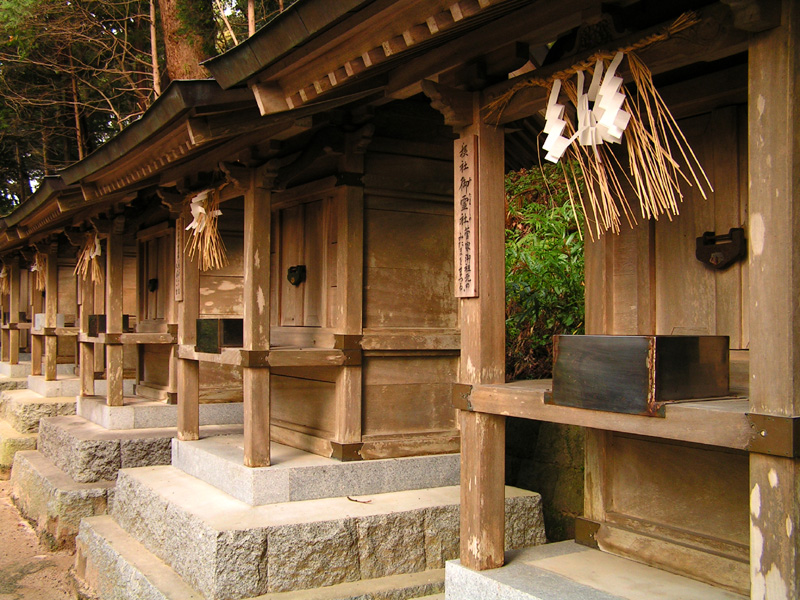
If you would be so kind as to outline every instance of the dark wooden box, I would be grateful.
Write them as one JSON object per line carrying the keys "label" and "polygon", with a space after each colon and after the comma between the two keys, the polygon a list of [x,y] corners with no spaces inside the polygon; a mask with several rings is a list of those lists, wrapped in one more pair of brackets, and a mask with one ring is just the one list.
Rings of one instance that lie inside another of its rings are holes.
{"label": "dark wooden box", "polygon": [[224,347],[243,347],[243,319],[239,318],[226,318],[224,319],[197,319],[196,324],[197,339],[196,348],[197,352],[218,353]]}
{"label": "dark wooden box", "polygon": [[596,410],[652,416],[664,416],[664,403],[693,399],[704,399],[729,395],[729,341],[727,336],[604,336],[600,335],[572,336],[554,336],[553,394],[547,401],[552,404]]}
{"label": "dark wooden box", "polygon": [[[100,314],[98,315],[89,315],[88,322],[88,335],[91,337],[96,337],[101,333],[106,333],[106,314]],[[124,314],[123,317],[122,332],[131,332],[132,330],[130,323],[130,315]]]}

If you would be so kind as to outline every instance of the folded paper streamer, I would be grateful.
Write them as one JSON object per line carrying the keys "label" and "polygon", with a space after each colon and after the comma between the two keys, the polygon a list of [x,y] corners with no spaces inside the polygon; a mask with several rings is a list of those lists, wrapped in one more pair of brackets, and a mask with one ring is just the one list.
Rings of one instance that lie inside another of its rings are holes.
{"label": "folded paper streamer", "polygon": [[605,142],[620,143],[624,131],[630,120],[631,114],[621,108],[626,100],[622,87],[623,80],[615,74],[624,56],[622,52],[618,52],[612,61],[603,80],[603,60],[597,60],[588,93],[584,93],[585,76],[583,71],[577,71],[576,109],[578,125],[574,134],[568,138],[562,135],[567,123],[564,119],[565,106],[557,101],[562,83],[560,79],[554,80],[550,93],[546,115],[546,122],[543,132],[548,134],[542,148],[547,151],[545,158],[554,163],[558,162],[570,145],[576,141],[583,146],[596,146]]}
{"label": "folded paper streamer", "polygon": [[34,257],[34,260],[29,270],[35,275],[34,280],[34,286],[37,291],[44,291],[46,286],[46,257],[44,254],[37,252]]}
{"label": "folded paper streamer", "polygon": [[91,232],[86,235],[84,243],[78,256],[74,271],[74,275],[80,275],[84,280],[90,275],[93,282],[101,282],[103,279],[103,273],[99,258],[102,254],[102,249],[99,237],[96,233]]}
{"label": "folded paper streamer", "polygon": [[0,271],[0,295],[8,295],[10,292],[9,271],[8,266],[4,265]]}
{"label": "folded paper streamer", "polygon": [[[641,217],[645,219],[677,216],[679,204],[682,200],[681,181],[690,186],[696,185],[704,198],[712,186],[687,141],[653,83],[652,74],[634,52],[668,39],[698,24],[700,20],[694,12],[683,14],[665,29],[612,52],[602,50],[568,68],[543,78],[529,77],[508,90],[486,106],[487,117],[500,117],[516,93],[528,87],[543,87],[549,89],[543,134],[547,135],[543,145],[546,160],[561,164],[573,210],[581,210],[586,218],[587,230],[593,239],[608,231],[618,232],[623,214],[631,227],[637,220],[628,202],[631,188],[639,202]],[[626,92],[619,72],[625,58],[632,83],[631,98]],[[628,168],[626,173],[611,146],[623,143],[627,152]],[[575,107],[575,113],[568,112],[560,99],[563,94]],[[587,91],[587,74],[592,75]]]}
{"label": "folded paper streamer", "polygon": [[193,219],[184,229],[191,232],[187,244],[189,258],[193,260],[198,257],[200,269],[204,271],[212,270],[221,268],[228,264],[225,247],[218,230],[217,219],[223,214],[219,208],[219,194],[224,185],[217,188],[212,188],[201,191],[193,196],[190,203],[190,209]]}

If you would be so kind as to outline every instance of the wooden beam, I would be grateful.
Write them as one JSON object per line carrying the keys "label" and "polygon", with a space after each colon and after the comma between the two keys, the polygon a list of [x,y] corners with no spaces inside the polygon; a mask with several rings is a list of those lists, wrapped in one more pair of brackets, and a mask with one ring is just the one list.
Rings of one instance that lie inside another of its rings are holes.
{"label": "wooden beam", "polygon": [[[44,340],[42,336],[31,334],[31,375],[38,376],[42,375],[44,348]],[[31,297],[31,306],[33,315],[43,313],[43,300],[42,293],[36,289],[33,276],[29,276],[29,286]]]}
{"label": "wooden beam", "polygon": [[[95,362],[94,343],[79,341],[80,363],[79,371],[80,383],[80,395],[85,396],[94,396],[95,368]],[[78,282],[81,287],[81,303],[79,307],[79,326],[82,334],[88,334],[89,315],[94,313],[94,303],[95,285],[90,276],[85,279],[81,277]]]}
{"label": "wooden beam", "polygon": [[[244,315],[243,347],[247,351],[270,351],[270,306],[271,180],[262,176],[257,177],[255,171],[250,171],[247,191],[244,198]],[[244,432],[244,465],[251,467],[261,467],[270,465],[270,370],[265,368],[243,367]],[[239,180],[244,176],[240,172]]]}
{"label": "wooden beam", "polygon": [[252,83],[250,87],[253,93],[260,111],[261,115],[266,115],[289,110],[291,108],[287,101],[287,95],[280,86],[276,84],[264,83]]}
{"label": "wooden beam", "polygon": [[[459,382],[463,384],[499,383],[505,381],[504,342],[505,338],[504,319],[505,296],[504,274],[504,136],[503,129],[487,126],[480,117],[480,96],[476,92],[473,99],[473,124],[462,132],[462,140],[475,138],[477,169],[473,200],[476,204],[478,249],[473,255],[476,259],[478,297],[460,299],[462,350],[459,369]],[[461,563],[469,568],[482,570],[502,566],[504,558],[504,465],[505,417],[460,411],[462,443],[461,503]],[[455,146],[454,160],[457,164],[461,159],[458,141]]]}
{"label": "wooden beam", "polygon": [[[58,297],[59,292],[58,285],[58,243],[52,243],[47,247],[45,305],[45,327],[52,328],[57,327]],[[45,338],[45,362],[44,375],[46,381],[54,381],[57,377],[57,336],[48,334]]]}
{"label": "wooden beam", "polygon": [[[121,232],[117,233],[119,222],[115,220],[112,230],[106,240],[106,263],[105,290],[106,334],[121,334],[123,322],[123,237]],[[123,406],[123,347],[121,343],[106,343],[106,356],[107,405],[112,406]]]}
{"label": "wooden beam", "polygon": [[[16,255],[11,261],[9,267],[9,324],[15,324],[19,323],[20,302],[21,289],[20,282],[20,270],[19,259]],[[9,332],[8,338],[9,352],[8,360],[10,364],[19,364],[19,347],[20,337],[19,330],[12,328]]]}
{"label": "wooden beam", "polygon": [[[176,278],[176,285],[181,288],[181,299],[178,303],[178,343],[192,346],[196,345],[196,321],[199,315],[199,269],[197,260],[191,260],[185,250],[185,237],[184,224],[190,220],[185,209],[183,215],[176,225],[176,266],[180,271]],[[199,439],[199,361],[179,358],[177,362],[178,370],[178,386],[177,390],[178,416],[177,434],[179,439],[187,441]]]}
{"label": "wooden beam", "polygon": [[[781,26],[753,38],[749,51],[749,245],[750,380],[751,410],[760,414],[795,417],[800,416],[800,312],[797,307],[800,294],[800,181],[800,112],[796,100],[800,84],[800,5],[792,0],[783,0]],[[796,459],[750,454],[750,495],[751,597],[773,600],[800,597],[800,500],[796,491],[800,485],[800,462]]]}

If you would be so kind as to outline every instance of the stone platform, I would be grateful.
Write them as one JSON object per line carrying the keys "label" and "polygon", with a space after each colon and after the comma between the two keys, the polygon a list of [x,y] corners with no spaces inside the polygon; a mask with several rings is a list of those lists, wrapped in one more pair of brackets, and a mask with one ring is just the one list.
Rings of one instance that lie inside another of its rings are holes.
{"label": "stone platform", "polygon": [[[251,505],[172,465],[120,470],[111,515],[84,519],[77,541],[76,574],[85,594],[101,598],[159,599],[196,598],[235,600],[249,598],[295,600],[406,600],[442,593],[444,562],[458,555],[460,488],[452,485],[395,491],[355,492],[378,472],[365,469],[363,481],[351,468],[354,463],[318,462],[319,457],[273,445],[276,464],[275,486],[295,479],[299,490],[311,489],[319,478],[330,497]],[[544,543],[540,496],[534,493],[507,487],[506,495],[507,547],[516,548]],[[235,436],[175,444],[176,463],[185,465],[215,454],[219,462],[208,470],[226,470],[241,462]],[[424,457],[418,466],[409,461],[408,485],[421,484],[424,460],[440,460],[437,468],[449,478],[455,471],[452,457]],[[403,460],[382,463],[394,475],[380,481],[402,480]],[[336,488],[337,474],[355,488],[345,494]]]}
{"label": "stone platform", "polygon": [[[123,406],[107,406],[104,396],[78,396],[76,413],[81,417],[104,428],[113,430],[140,429],[159,427],[177,427],[177,405],[168,405],[163,402],[148,400],[133,396],[125,396]],[[200,418],[200,425],[235,424],[243,424],[243,404],[240,402],[225,403],[201,404],[199,408]]]}
{"label": "stone platform", "polygon": [[75,408],[75,398],[45,398],[27,389],[9,389],[0,393],[0,477],[7,478],[10,472],[16,452],[35,449],[37,444],[37,434],[40,420],[45,417],[59,415],[74,414]]}
{"label": "stone platform", "polygon": [[514,551],[506,552],[506,565],[500,568],[478,572],[465,568],[457,561],[449,561],[446,565],[445,600],[746,600],[744,596],[642,564],[567,541]]}
{"label": "stone platform", "polygon": [[[35,451],[18,452],[14,459],[11,475],[13,500],[24,516],[34,523],[38,534],[53,547],[72,547],[82,517],[106,513],[112,501],[114,481],[120,468],[170,463],[171,441],[177,432],[173,427],[114,431],[103,428],[76,415],[44,418],[39,425],[39,436]],[[230,434],[240,430],[241,426],[212,426],[213,434]],[[203,433],[209,435],[209,428],[203,428]]]}
{"label": "stone platform", "polygon": [[29,353],[20,353],[18,363],[12,364],[7,361],[0,361],[0,381],[4,378],[14,379],[27,377],[31,372],[31,359]]}
{"label": "stone platform", "polygon": [[460,473],[460,456],[456,454],[346,462],[323,457],[275,443],[271,447],[271,467],[249,468],[244,465],[244,437],[240,435],[212,437],[190,442],[175,440],[173,444],[172,465],[185,472],[250,505],[256,505],[334,497],[381,493],[458,485]]}

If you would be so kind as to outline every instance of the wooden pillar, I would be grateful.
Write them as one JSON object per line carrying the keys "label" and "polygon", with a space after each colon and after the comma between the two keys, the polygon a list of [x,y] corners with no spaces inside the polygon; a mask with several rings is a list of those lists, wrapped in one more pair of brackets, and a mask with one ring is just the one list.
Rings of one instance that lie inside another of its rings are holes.
{"label": "wooden pillar", "polygon": [[[501,383],[505,381],[504,343],[505,337],[504,231],[504,134],[502,128],[486,125],[481,118],[479,94],[473,94],[473,123],[465,128],[456,142],[454,156],[456,176],[456,216],[460,211],[460,200],[465,190],[460,193],[458,184],[463,144],[474,145],[475,154],[467,158],[472,161],[471,191],[476,207],[478,251],[473,253],[477,297],[462,298],[460,302],[461,322],[461,353],[459,379],[462,384],[480,384]],[[462,443],[461,496],[461,528],[460,557],[463,566],[479,570],[500,567],[504,561],[504,507],[505,417],[465,411],[460,411]],[[458,264],[455,270],[458,279]]]}
{"label": "wooden pillar", "polygon": [[[44,339],[42,335],[33,335],[33,329],[31,329],[31,376],[42,376],[42,365],[44,345]],[[29,277],[29,284],[31,292],[31,305],[34,320],[36,314],[41,314],[43,311],[43,299],[42,292],[36,289],[35,276]]]}
{"label": "wooden pillar", "polygon": [[20,297],[21,293],[20,284],[20,276],[19,257],[12,258],[9,270],[9,290],[10,294],[9,301],[9,323],[11,326],[8,337],[8,350],[9,348],[8,360],[10,364],[19,364],[19,355],[20,333],[16,326],[19,322],[20,304]]}
{"label": "wooden pillar", "polygon": [[[780,27],[753,36],[749,50],[749,224],[750,390],[751,412],[786,418],[800,418],[800,238],[800,109],[796,103],[800,86],[800,5],[792,0],[783,0]],[[750,453],[751,599],[782,600],[800,597],[800,463],[795,458]]]}
{"label": "wooden pillar", "polygon": [[118,337],[122,333],[123,311],[123,232],[124,222],[122,217],[117,217],[114,221],[111,233],[107,236],[106,249],[106,275],[105,279],[106,293],[106,360],[107,404],[111,406],[123,406],[123,399],[124,366],[123,359],[123,346]]}
{"label": "wooden pillar", "polygon": [[[199,268],[197,260],[191,260],[185,250],[184,216],[176,223],[176,266],[184,276],[176,275],[176,286],[180,286],[176,293],[176,298],[180,298],[178,305],[178,345],[194,347],[196,343],[196,322],[199,315]],[[178,406],[178,416],[177,433],[178,439],[186,441],[199,439],[199,362],[194,360],[178,358],[177,400]]]}
{"label": "wooden pillar", "polygon": [[[79,342],[80,362],[79,370],[80,382],[80,394],[85,397],[94,395],[95,355],[93,342]],[[94,305],[95,285],[90,275],[85,278],[80,278],[79,283],[81,287],[81,303],[79,307],[79,318],[80,336],[89,335],[89,315],[94,314]]]}
{"label": "wooden pillar", "polygon": [[44,376],[46,381],[54,381],[57,377],[57,337],[53,332],[57,325],[58,301],[58,243],[50,243],[47,253],[46,268],[45,311],[45,327],[53,333],[45,336],[45,359]]}
{"label": "wooden pillar", "polygon": [[[364,208],[363,187],[347,186],[344,191],[338,207],[337,222],[338,229],[337,264],[339,299],[337,310],[336,332],[344,336],[360,336],[362,332],[363,310],[363,242]],[[342,366],[335,381],[336,407],[334,441],[341,445],[361,443],[362,429],[362,369],[360,365]],[[363,155],[357,155],[349,148],[350,157],[346,167],[356,172],[363,172]]]}
{"label": "wooden pillar", "polygon": [[[245,194],[244,211],[244,321],[243,342],[245,352],[267,352],[270,347],[270,247],[271,225],[271,177],[264,181],[255,171],[250,178],[250,186]],[[251,467],[261,467],[270,465],[270,370],[265,367],[243,367],[244,432],[244,465]]]}

